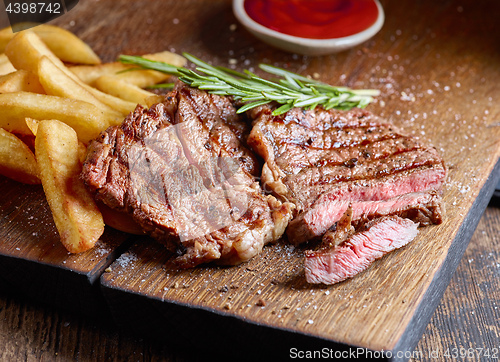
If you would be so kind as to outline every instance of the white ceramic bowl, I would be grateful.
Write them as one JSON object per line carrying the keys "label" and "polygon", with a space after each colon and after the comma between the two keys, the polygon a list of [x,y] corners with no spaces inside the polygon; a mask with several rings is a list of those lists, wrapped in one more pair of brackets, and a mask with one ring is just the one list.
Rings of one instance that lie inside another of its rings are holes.
{"label": "white ceramic bowl", "polygon": [[375,1],[378,8],[378,15],[377,19],[373,25],[359,33],[345,37],[328,39],[314,39],[297,37],[281,33],[270,29],[258,23],[249,17],[244,8],[244,0],[233,0],[233,12],[240,23],[250,32],[255,36],[265,42],[275,47],[289,52],[313,56],[329,54],[339,52],[358,45],[373,37],[381,28],[385,19],[384,12],[382,7],[378,0]]}

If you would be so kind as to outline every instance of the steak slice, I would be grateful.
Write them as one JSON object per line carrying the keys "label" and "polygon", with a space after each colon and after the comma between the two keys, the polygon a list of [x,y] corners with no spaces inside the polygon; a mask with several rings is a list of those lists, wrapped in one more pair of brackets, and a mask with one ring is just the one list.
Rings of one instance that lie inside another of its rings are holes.
{"label": "steak slice", "polygon": [[373,220],[365,225],[366,229],[355,233],[337,246],[330,247],[326,246],[316,251],[306,251],[305,262],[305,274],[307,282],[311,283],[331,285],[352,277],[369,267],[373,261],[394,250],[404,246],[414,239],[418,233],[417,224],[410,220],[396,216],[388,216]]}
{"label": "steak slice", "polygon": [[[417,138],[405,135],[391,124],[365,110],[353,109],[348,111],[334,110],[327,111],[320,107],[311,110],[293,109],[282,115],[273,116],[271,107],[264,106],[251,111],[250,116],[253,120],[253,127],[247,143],[264,158],[265,163],[262,169],[262,184],[265,190],[271,192],[282,200],[291,202],[296,206],[294,219],[290,224],[286,234],[290,241],[297,244],[320,236],[336,223],[350,202],[353,206],[354,218],[359,218],[366,214],[367,207],[372,212],[379,207],[385,208],[384,214],[404,213],[405,217],[421,217],[419,210],[426,209],[425,202],[416,202],[412,194],[433,191],[440,194],[447,172],[445,165],[435,148],[421,143]],[[440,197],[434,196],[429,202],[430,216],[424,224],[441,222]],[[398,200],[393,199],[406,194],[410,194]],[[391,212],[388,208],[389,204],[394,208]],[[409,202],[405,207],[401,202]]]}
{"label": "steak slice", "polygon": [[287,229],[287,233],[289,241],[297,245],[308,240],[316,238],[322,235],[335,225],[341,218],[350,205],[352,209],[352,216],[355,225],[383,216],[396,215],[413,220],[423,226],[434,224],[440,224],[442,221],[442,204],[441,196],[435,191],[425,191],[423,192],[413,192],[397,196],[386,200],[366,201],[351,200],[348,198],[341,198],[323,199],[319,202],[315,203],[310,209],[303,212],[290,222]]}
{"label": "steak slice", "polygon": [[255,179],[260,167],[255,157],[245,144],[249,128],[240,118],[227,98],[212,95],[188,87],[180,83],[165,98],[163,102],[146,109],[139,105],[124,121],[121,126],[110,127],[89,145],[88,155],[83,167],[82,178],[98,200],[110,207],[130,214],[143,230],[178,254],[176,261],[181,267],[193,267],[203,262],[217,261],[224,264],[235,264],[249,259],[259,253],[265,244],[276,240],[283,234],[290,218],[293,205],[281,202],[270,195],[265,196]]}

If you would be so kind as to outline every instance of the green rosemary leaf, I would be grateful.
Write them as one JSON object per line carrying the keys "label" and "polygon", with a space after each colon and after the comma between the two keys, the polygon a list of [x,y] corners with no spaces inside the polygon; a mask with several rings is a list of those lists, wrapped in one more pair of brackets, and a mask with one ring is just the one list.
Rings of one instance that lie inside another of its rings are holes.
{"label": "green rosemary leaf", "polygon": [[260,64],[259,67],[261,69],[268,73],[282,77],[284,77],[288,76],[296,80],[304,81],[307,82],[311,81],[310,79],[299,75],[281,68],[265,64]]}
{"label": "green rosemary leaf", "polygon": [[263,100],[261,101],[257,101],[245,104],[244,106],[240,107],[237,111],[237,113],[243,113],[249,110],[259,106],[267,104],[271,102],[270,100]]}
{"label": "green rosemary leaf", "polygon": [[355,90],[345,87],[338,87],[329,85],[316,80],[305,77],[274,66],[264,64],[258,65],[262,70],[272,75],[280,77],[277,81],[267,80],[248,70],[241,72],[223,67],[215,67],[190,54],[184,53],[184,56],[196,66],[195,70],[174,66],[164,63],[145,59],[141,57],[123,55],[118,58],[123,63],[137,65],[138,69],[150,69],[176,76],[183,82],[189,85],[218,95],[231,96],[235,99],[246,103],[238,109],[238,114],[258,106],[275,102],[282,105],[273,110],[273,114],[278,115],[286,112],[294,107],[301,107],[312,109],[318,106],[322,106],[326,109],[349,109],[355,107],[365,108],[380,92],[372,89]]}
{"label": "green rosemary leaf", "polygon": [[284,95],[283,93],[273,92],[262,92],[261,94],[267,99],[276,101],[280,103],[283,103],[289,100],[292,100],[296,98],[296,97]]}
{"label": "green rosemary leaf", "polygon": [[319,104],[320,102],[327,101],[328,99],[328,97],[324,96],[319,96],[315,97],[311,97],[307,99],[296,102],[294,104],[295,107],[300,107],[298,108],[309,106],[313,104]]}
{"label": "green rosemary leaf", "polygon": [[276,116],[287,112],[295,106],[291,103],[285,103],[285,104],[275,109],[272,113],[272,115]]}
{"label": "green rosemary leaf", "polygon": [[180,75],[179,71],[179,67],[174,66],[163,62],[154,61],[150,60],[137,56],[120,55],[119,61],[125,64],[132,64],[137,65],[142,68],[150,69],[159,71],[168,74],[177,76]]}

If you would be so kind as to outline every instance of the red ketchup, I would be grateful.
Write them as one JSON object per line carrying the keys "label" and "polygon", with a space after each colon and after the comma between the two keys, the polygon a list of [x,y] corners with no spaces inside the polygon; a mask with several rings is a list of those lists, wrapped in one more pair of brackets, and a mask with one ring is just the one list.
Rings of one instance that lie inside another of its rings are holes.
{"label": "red ketchup", "polygon": [[374,24],[379,14],[376,2],[372,0],[244,0],[244,7],[249,17],[263,26],[281,33],[304,38],[319,39],[325,39],[345,37],[361,32]]}

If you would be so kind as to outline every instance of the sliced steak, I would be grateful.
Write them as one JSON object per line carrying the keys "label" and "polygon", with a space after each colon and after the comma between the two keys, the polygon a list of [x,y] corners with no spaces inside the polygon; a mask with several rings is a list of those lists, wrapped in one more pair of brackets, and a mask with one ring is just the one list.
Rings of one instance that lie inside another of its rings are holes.
{"label": "sliced steak", "polygon": [[[311,110],[293,109],[281,116],[273,116],[271,107],[261,107],[250,112],[254,125],[247,143],[264,158],[265,163],[262,169],[262,183],[265,190],[271,192],[284,201],[292,202],[296,207],[296,216],[287,230],[288,239],[296,244],[320,236],[336,223],[350,202],[353,206],[354,219],[367,214],[362,210],[383,207],[389,215],[404,212],[406,217],[421,216],[418,210],[427,208],[424,203],[415,201],[412,194],[398,200],[393,199],[399,196],[433,190],[439,193],[446,178],[447,170],[442,159],[434,148],[421,143],[418,139],[405,135],[391,124],[365,110],[353,109],[349,111],[325,110],[320,107]],[[429,200],[430,215],[428,222],[439,223],[441,219],[440,197],[436,196]],[[400,202],[409,202],[405,207]],[[386,209],[392,204],[393,210]]]}
{"label": "sliced steak", "polygon": [[373,261],[394,250],[404,246],[414,239],[418,233],[417,224],[410,220],[394,216],[389,216],[376,219],[366,224],[364,230],[355,233],[339,245],[331,247],[326,246],[318,251],[306,251],[305,264],[305,272],[306,280],[311,283],[331,285],[352,277],[369,267]]}
{"label": "sliced steak", "polygon": [[92,142],[82,172],[82,177],[89,189],[95,193],[96,198],[112,208],[131,214],[135,221],[150,235],[178,254],[176,260],[181,267],[192,267],[205,262],[216,261],[227,264],[235,264],[249,259],[259,253],[264,245],[281,237],[291,216],[292,204],[282,203],[269,195],[264,195],[254,176],[259,174],[260,167],[255,157],[245,144],[249,128],[240,118],[227,98],[216,96],[179,84],[164,100],[148,109],[139,106],[125,120],[121,126],[112,127],[101,134],[99,139]]}
{"label": "sliced steak", "polygon": [[434,224],[440,224],[442,221],[442,204],[441,196],[435,191],[426,191],[422,192],[413,192],[393,197],[387,200],[365,201],[355,201],[348,198],[326,198],[321,201],[316,203],[309,209],[301,213],[294,219],[289,224],[287,231],[289,241],[297,245],[308,240],[322,236],[325,232],[334,226],[340,219],[349,206],[352,206],[352,216],[355,225],[383,216],[396,215],[413,220],[423,226]]}

